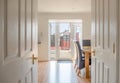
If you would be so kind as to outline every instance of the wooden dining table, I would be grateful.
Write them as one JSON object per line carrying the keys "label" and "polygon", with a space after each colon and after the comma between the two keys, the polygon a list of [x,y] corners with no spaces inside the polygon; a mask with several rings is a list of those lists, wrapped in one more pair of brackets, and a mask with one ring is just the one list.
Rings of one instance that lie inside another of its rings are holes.
{"label": "wooden dining table", "polygon": [[91,56],[91,52],[92,54],[91,50],[83,50],[85,55],[85,68],[86,74],[85,72],[86,75],[85,76],[86,78],[90,78],[90,69],[89,64],[89,60]]}

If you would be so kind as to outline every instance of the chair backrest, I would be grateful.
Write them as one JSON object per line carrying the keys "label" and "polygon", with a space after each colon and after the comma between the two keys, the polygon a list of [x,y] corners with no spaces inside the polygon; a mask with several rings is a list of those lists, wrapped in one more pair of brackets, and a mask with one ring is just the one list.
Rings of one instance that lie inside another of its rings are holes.
{"label": "chair backrest", "polygon": [[78,52],[80,61],[82,60],[82,51],[79,41],[76,41],[76,44],[78,48]]}
{"label": "chair backrest", "polygon": [[77,49],[77,45],[75,40],[74,42],[74,58],[76,61],[78,53],[77,51],[79,51]]}
{"label": "chair backrest", "polygon": [[77,64],[80,70],[81,69],[85,67],[85,62],[82,51],[79,41],[76,41],[76,44],[78,48],[78,52],[79,56],[78,54],[78,60]]}
{"label": "chair backrest", "polygon": [[78,47],[76,41],[74,41],[75,53],[74,57],[75,55],[75,64],[78,65],[78,60],[79,56]]}

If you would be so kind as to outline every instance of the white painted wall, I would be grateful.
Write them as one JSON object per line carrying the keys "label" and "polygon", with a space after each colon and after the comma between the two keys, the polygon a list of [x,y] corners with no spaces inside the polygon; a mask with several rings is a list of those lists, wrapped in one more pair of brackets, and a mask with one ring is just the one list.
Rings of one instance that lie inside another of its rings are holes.
{"label": "white painted wall", "polygon": [[48,41],[49,41],[48,38],[48,20],[51,19],[82,19],[83,21],[83,30],[82,28],[83,32],[83,39],[91,39],[91,14],[89,13],[39,13],[38,16],[38,20],[39,32],[39,36],[38,41],[40,42],[41,40],[41,44],[39,46],[39,57],[41,61],[45,61],[48,60],[48,44],[49,46]]}

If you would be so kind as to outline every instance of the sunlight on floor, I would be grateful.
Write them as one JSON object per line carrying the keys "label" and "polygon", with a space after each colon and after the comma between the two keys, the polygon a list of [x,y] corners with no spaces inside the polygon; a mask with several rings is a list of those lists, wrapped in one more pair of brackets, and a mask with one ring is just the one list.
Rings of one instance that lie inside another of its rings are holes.
{"label": "sunlight on floor", "polygon": [[47,62],[40,62],[39,65],[39,83],[90,83],[90,81],[86,79],[81,78],[77,76],[75,70],[74,70],[72,61],[51,61]]}
{"label": "sunlight on floor", "polygon": [[49,79],[50,77],[49,82],[52,83],[77,83],[77,78],[76,80],[75,72],[73,72],[73,67],[70,61],[58,61],[60,62],[55,61],[51,61],[50,64],[49,68],[50,66]]}

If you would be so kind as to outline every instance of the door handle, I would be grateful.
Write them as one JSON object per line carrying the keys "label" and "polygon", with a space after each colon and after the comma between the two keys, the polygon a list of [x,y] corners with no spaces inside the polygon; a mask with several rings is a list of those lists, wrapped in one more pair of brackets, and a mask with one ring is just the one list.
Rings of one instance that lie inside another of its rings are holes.
{"label": "door handle", "polygon": [[34,65],[35,61],[36,59],[38,62],[39,58],[34,56],[34,53],[32,56],[32,62]]}
{"label": "door handle", "polygon": [[94,57],[95,55],[95,50],[92,50],[91,53]]}

